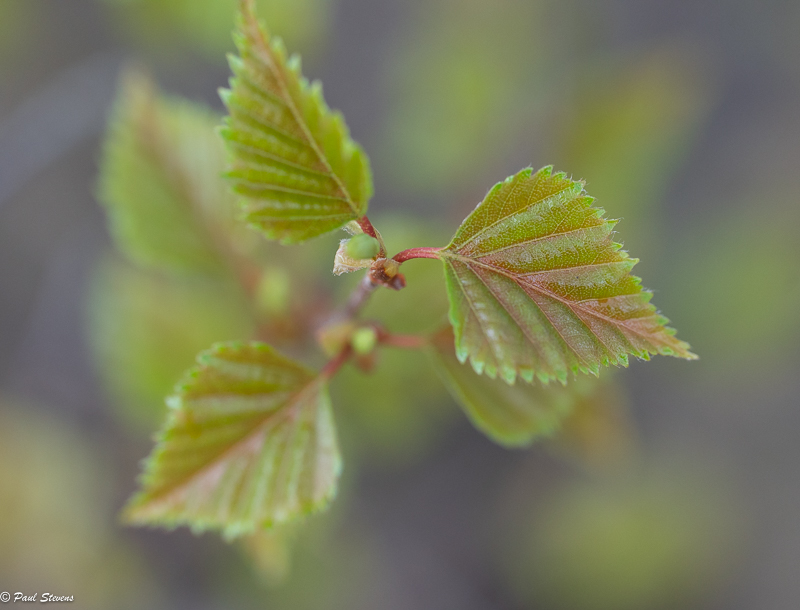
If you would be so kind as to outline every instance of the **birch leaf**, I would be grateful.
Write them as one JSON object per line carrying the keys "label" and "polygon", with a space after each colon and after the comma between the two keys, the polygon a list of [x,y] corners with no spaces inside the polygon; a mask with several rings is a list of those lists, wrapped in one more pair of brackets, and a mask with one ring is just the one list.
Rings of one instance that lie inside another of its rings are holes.
{"label": "birch leaf", "polygon": [[142,491],[131,500],[123,515],[130,523],[168,526],[189,525],[196,531],[219,529],[230,538],[282,523],[325,507],[333,496],[342,467],[325,378],[284,357],[263,343],[220,343],[198,356],[198,363],[168,400],[171,414],[141,477]]}
{"label": "birch leaf", "polygon": [[160,95],[151,80],[135,70],[129,70],[123,76],[103,149],[98,194],[108,213],[111,232],[118,246],[128,258],[141,266],[179,272],[219,272],[224,268],[215,234],[227,221],[233,204],[219,176],[224,166],[225,150],[213,132],[219,119],[209,110],[186,101]]}
{"label": "birch leaf", "polygon": [[302,75],[298,56],[289,57],[281,40],[270,36],[257,20],[252,0],[243,0],[236,41],[240,56],[229,58],[234,75],[230,89],[220,92],[230,114],[221,132],[232,154],[232,165],[228,173],[234,189],[244,200],[245,219],[268,237],[286,243],[297,243],[334,230],[364,215],[373,190],[369,162],[364,152],[350,137],[342,115],[329,109],[324,100],[320,82],[309,83]]}
{"label": "birch leaf", "polygon": [[629,257],[611,237],[615,221],[603,218],[603,210],[592,206],[593,199],[585,194],[582,183],[546,167],[534,173],[528,168],[496,185],[459,228],[451,243],[437,254],[444,264],[457,357],[462,363],[469,359],[475,371],[513,383],[518,375],[526,381],[557,379],[565,383],[569,371],[598,373],[600,365],[627,365],[629,354],[647,360],[652,353],[695,359],[687,344],[677,339],[674,330],[665,326],[668,321],[650,303],[651,293],[642,289],[639,279],[630,273],[637,260]]}

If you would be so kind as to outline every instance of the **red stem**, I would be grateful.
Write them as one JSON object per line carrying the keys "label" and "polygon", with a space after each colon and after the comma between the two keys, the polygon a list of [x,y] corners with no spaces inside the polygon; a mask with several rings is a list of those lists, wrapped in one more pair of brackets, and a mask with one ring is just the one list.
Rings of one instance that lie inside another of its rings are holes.
{"label": "red stem", "polygon": [[339,370],[343,364],[349,360],[353,349],[348,345],[334,358],[327,363],[320,372],[320,375],[328,379],[332,378]]}
{"label": "red stem", "polygon": [[364,216],[357,220],[357,221],[362,230],[368,235],[374,238],[378,239],[376,231],[374,227],[369,220],[367,216]]}
{"label": "red stem", "polygon": [[426,347],[428,342],[425,337],[416,335],[409,335],[391,334],[387,333],[379,337],[380,343],[387,346],[403,349],[422,349]]}
{"label": "red stem", "polygon": [[402,251],[394,256],[393,260],[399,263],[402,263],[408,260],[416,258],[425,258],[432,259],[439,258],[438,253],[442,248],[435,248],[425,247],[423,248],[414,248]]}
{"label": "red stem", "polygon": [[386,256],[385,246],[382,239],[366,215],[357,220],[358,223],[364,233],[378,240],[380,247],[380,251],[379,256],[382,258]]}
{"label": "red stem", "polygon": [[368,273],[366,273],[359,284],[350,296],[347,304],[344,310],[344,315],[348,318],[355,318],[359,313],[372,293],[378,286],[372,283],[371,279]]}

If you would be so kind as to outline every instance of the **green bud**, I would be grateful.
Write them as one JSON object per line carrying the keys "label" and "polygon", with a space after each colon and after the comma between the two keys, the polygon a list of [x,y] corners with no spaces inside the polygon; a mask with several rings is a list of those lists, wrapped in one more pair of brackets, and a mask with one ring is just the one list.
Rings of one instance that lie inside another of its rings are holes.
{"label": "green bud", "polygon": [[380,251],[380,245],[378,240],[366,234],[359,234],[348,240],[345,250],[345,254],[349,257],[356,260],[365,259],[371,259],[376,257]]}
{"label": "green bud", "polygon": [[351,345],[355,353],[359,355],[366,355],[372,352],[377,343],[377,334],[374,328],[368,327],[361,327],[354,331],[351,337]]}

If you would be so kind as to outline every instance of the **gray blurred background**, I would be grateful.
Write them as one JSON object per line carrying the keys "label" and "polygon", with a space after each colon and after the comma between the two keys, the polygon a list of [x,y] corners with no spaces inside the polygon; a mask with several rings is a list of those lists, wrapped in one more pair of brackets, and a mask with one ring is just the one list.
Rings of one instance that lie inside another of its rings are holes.
{"label": "gray blurred background", "polygon": [[154,423],[124,415],[90,343],[92,278],[113,246],[94,194],[101,140],[121,67],[132,61],[148,67],[164,90],[222,109],[215,90],[227,83],[233,0],[0,0],[0,507],[0,591],[44,591],[75,596],[75,608],[479,609],[795,609],[800,603],[800,375],[800,205],[800,3],[783,0],[711,2],[532,0],[264,0],[260,6],[272,29],[303,55],[305,74],[323,80],[328,104],[343,111],[353,135],[372,157],[376,188],[369,215],[411,214],[452,231],[492,184],[524,167],[551,164],[587,181],[587,189],[620,223],[618,230],[658,304],[702,359],[694,363],[657,358],[615,374],[631,419],[609,430],[605,443],[637,446],[635,464],[609,470],[564,455],[552,444],[511,452],[489,443],[442,395],[429,423],[416,423],[397,454],[381,455],[382,440],[350,450],[340,502],[293,545],[290,574],[278,584],[260,575],[243,553],[215,537],[121,528],[115,515],[134,488],[139,461],[149,452]]}

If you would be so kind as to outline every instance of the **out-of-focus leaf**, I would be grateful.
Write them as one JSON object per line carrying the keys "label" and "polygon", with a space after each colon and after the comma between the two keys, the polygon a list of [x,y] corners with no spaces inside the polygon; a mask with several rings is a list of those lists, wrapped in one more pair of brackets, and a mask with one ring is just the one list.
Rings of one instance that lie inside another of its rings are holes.
{"label": "out-of-focus leaf", "polygon": [[43,593],[43,582],[48,582],[45,590],[56,594],[71,595],[87,610],[103,610],[113,607],[122,610],[163,607],[159,586],[147,565],[125,539],[117,538],[112,523],[116,479],[108,464],[108,455],[97,447],[92,440],[69,422],[57,416],[66,410],[56,407],[45,409],[38,405],[18,404],[0,397],[0,505],[4,514],[0,524],[0,572],[5,590]]}
{"label": "out-of-focus leaf", "polygon": [[[119,25],[136,38],[138,42],[154,47],[161,55],[185,51],[188,45],[202,52],[211,60],[221,61],[224,53],[232,48],[230,32],[234,24],[237,0],[104,0],[106,4],[113,5],[113,15],[117,18]],[[329,21],[331,0],[256,0],[259,10],[266,18],[271,27],[292,45],[312,51],[319,47]]]}
{"label": "out-of-focus leaf", "polygon": [[573,383],[568,387],[519,383],[512,385],[477,374],[468,366],[458,361],[453,348],[454,339],[452,329],[448,327],[432,336],[429,352],[443,381],[456,401],[463,409],[473,424],[495,442],[511,447],[528,445],[538,438],[552,435],[569,415],[577,398],[573,390]]}
{"label": "out-of-focus leaf", "polygon": [[386,134],[380,160],[383,171],[401,191],[428,197],[434,192],[453,198],[455,189],[469,193],[482,186],[483,174],[495,160],[506,158],[522,139],[529,140],[532,128],[526,129],[546,107],[547,99],[554,92],[553,77],[563,79],[563,55],[558,52],[569,45],[569,21],[549,1],[529,0],[429,0],[411,3],[412,28],[389,57],[385,78],[389,111]]}
{"label": "out-of-focus leaf", "polygon": [[132,260],[143,266],[176,271],[217,272],[224,268],[217,246],[222,237],[217,234],[232,217],[233,205],[221,175],[224,165],[224,148],[215,132],[217,118],[207,110],[187,102],[159,97],[150,80],[136,72],[128,71],[123,78],[104,146],[100,172],[99,195],[109,214],[111,230],[119,248]]}
{"label": "out-of-focus leaf", "polygon": [[650,354],[672,355],[689,359],[695,358],[686,343],[679,341],[650,301],[651,295],[630,272],[636,263],[612,239],[613,221],[602,218],[603,210],[592,206],[593,200],[583,192],[583,183],[569,179],[562,173],[553,175],[550,166],[533,173],[529,168],[496,185],[463,223],[450,244],[438,254],[445,265],[451,322],[455,331],[457,356],[462,363],[469,359],[475,371],[513,383],[518,375],[530,383],[535,377],[545,382],[555,378],[565,383],[569,371],[597,373],[601,365],[628,364],[628,353],[647,360]]}
{"label": "out-of-focus leaf", "polygon": [[[747,206],[729,205],[727,214],[720,217],[716,214],[693,228],[680,248],[681,256],[671,268],[673,288],[680,296],[670,293],[671,308],[679,312],[703,353],[708,355],[699,374],[727,370],[738,382],[752,383],[755,376],[762,382],[764,370],[779,369],[787,351],[796,349],[800,331],[800,242],[796,235],[800,220],[795,187],[787,185],[782,189],[773,184],[746,197]],[[761,203],[754,210],[751,201],[769,202]],[[733,382],[734,378],[726,378],[726,383]]]}
{"label": "out-of-focus leaf", "polygon": [[416,351],[384,349],[378,353],[376,367],[368,375],[353,367],[345,367],[333,382],[333,392],[340,409],[340,424],[345,452],[352,451],[371,463],[391,467],[412,463],[426,454],[452,422],[456,421],[458,412],[447,404],[447,394],[428,361]]}
{"label": "out-of-focus leaf", "polygon": [[645,480],[577,484],[550,492],[541,509],[523,505],[517,508],[517,516],[508,520],[508,545],[502,552],[512,590],[520,603],[569,610],[660,610],[706,606],[708,596],[724,583],[741,554],[746,523],[735,497],[717,471],[710,480],[697,474],[703,462],[677,465],[674,457],[669,471],[648,470]]}
{"label": "out-of-focus leaf", "polygon": [[618,471],[635,462],[639,448],[635,425],[631,420],[622,391],[614,380],[614,376],[599,379],[583,376],[568,384],[574,399],[571,411],[563,421],[561,427],[549,443],[550,450],[558,456],[569,460],[592,472],[611,472]]}
{"label": "out-of-focus leaf", "polygon": [[252,0],[245,0],[236,37],[240,58],[231,56],[230,63],[235,76],[231,81],[231,90],[222,90],[221,95],[230,113],[222,133],[232,153],[232,166],[228,174],[237,193],[245,198],[245,219],[269,238],[286,243],[296,243],[334,230],[364,215],[373,190],[369,162],[364,152],[350,137],[342,115],[329,109],[323,98],[320,83],[311,84],[302,76],[299,57],[288,58],[281,39],[273,39],[257,21]]}
{"label": "out-of-focus leaf", "polygon": [[589,187],[597,200],[614,202],[614,215],[625,220],[630,245],[644,251],[656,236],[649,229],[657,221],[653,208],[664,194],[670,180],[686,158],[687,151],[699,133],[699,128],[710,107],[712,80],[704,70],[697,53],[691,54],[675,47],[644,54],[632,62],[612,61],[607,57],[590,63],[587,70],[592,71],[578,80],[573,104],[565,106],[567,110],[560,123],[567,130],[555,145],[562,150],[556,156],[579,175],[590,177]]}
{"label": "out-of-focus leaf", "polygon": [[130,523],[168,526],[190,525],[193,530],[221,529],[226,537],[234,537],[277,525],[325,507],[334,495],[341,465],[326,379],[284,357],[263,342],[219,344],[198,356],[198,363],[168,400],[171,414],[141,477],[142,489],[125,508],[124,517]]}
{"label": "out-of-focus leaf", "polygon": [[95,273],[87,317],[96,364],[111,395],[114,405],[126,423],[149,434],[158,427],[165,414],[164,399],[184,371],[191,366],[197,353],[214,342],[250,338],[253,333],[253,318],[239,289],[229,281],[206,277],[176,278],[144,271],[110,257],[98,267]]}

